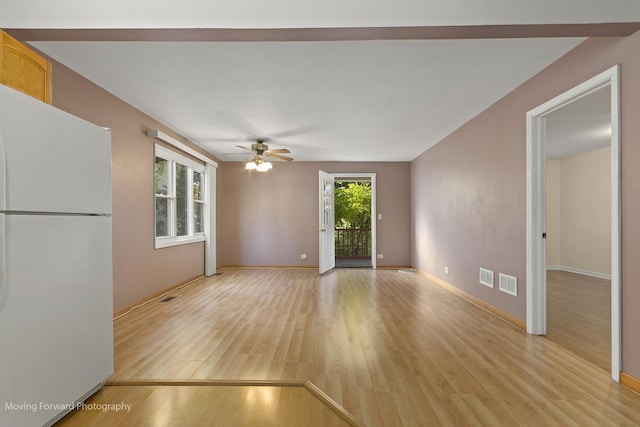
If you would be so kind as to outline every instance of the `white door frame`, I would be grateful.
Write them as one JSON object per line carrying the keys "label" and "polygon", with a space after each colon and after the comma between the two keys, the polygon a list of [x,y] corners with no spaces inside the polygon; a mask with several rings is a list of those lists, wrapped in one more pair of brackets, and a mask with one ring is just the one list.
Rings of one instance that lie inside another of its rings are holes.
{"label": "white door frame", "polygon": [[371,182],[371,189],[372,193],[371,202],[371,217],[370,221],[371,225],[371,264],[373,269],[376,269],[377,264],[376,223],[376,219],[377,215],[376,210],[376,173],[332,173],[334,180],[337,178],[345,178],[352,179],[363,178]]}
{"label": "white door frame", "polygon": [[621,366],[621,288],[620,233],[621,214],[620,203],[620,90],[619,65],[617,65],[528,112],[526,116],[527,136],[527,192],[526,229],[526,276],[527,280],[526,311],[527,333],[537,335],[546,335],[546,271],[545,244],[544,240],[546,208],[545,203],[545,177],[544,116],[605,86],[610,86],[611,98],[611,324],[611,376],[614,381],[619,382]]}

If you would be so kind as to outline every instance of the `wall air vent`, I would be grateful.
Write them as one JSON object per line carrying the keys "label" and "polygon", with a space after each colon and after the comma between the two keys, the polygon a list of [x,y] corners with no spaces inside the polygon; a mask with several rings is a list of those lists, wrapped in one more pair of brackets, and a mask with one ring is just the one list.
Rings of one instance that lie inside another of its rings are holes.
{"label": "wall air vent", "polygon": [[507,275],[500,272],[499,277],[499,290],[506,293],[510,294],[517,297],[517,277]]}
{"label": "wall air vent", "polygon": [[479,280],[481,284],[482,284],[488,287],[493,288],[494,286],[494,272],[490,270],[484,268],[480,268]]}

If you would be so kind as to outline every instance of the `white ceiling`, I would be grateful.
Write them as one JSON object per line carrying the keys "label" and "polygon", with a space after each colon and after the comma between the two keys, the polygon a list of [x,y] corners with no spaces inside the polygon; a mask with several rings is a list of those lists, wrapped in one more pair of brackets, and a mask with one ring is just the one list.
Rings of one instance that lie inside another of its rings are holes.
{"label": "white ceiling", "polygon": [[[58,41],[54,38],[34,38],[33,45],[184,136],[195,141],[224,161],[247,160],[235,146],[253,137],[272,137],[271,147],[289,147],[295,160],[410,161],[578,44],[584,38],[511,38],[439,40],[268,41],[152,41],[84,41],[92,38]],[[580,24],[640,22],[640,2],[633,0],[541,0],[534,2],[506,0],[401,0],[394,2],[379,0],[325,0],[321,2],[233,0],[135,1],[113,0],[99,4],[82,0],[22,0],[18,2],[1,0],[0,27],[45,29],[128,28],[277,29],[319,28],[352,27],[375,27],[408,26],[464,28],[470,26],[527,24],[545,32],[544,24]],[[516,28],[509,37],[518,37]]]}
{"label": "white ceiling", "polygon": [[155,42],[130,43],[98,42],[37,42],[35,46],[114,94],[196,142],[223,160],[246,160],[246,153],[239,157],[225,155],[244,152],[235,146],[251,137],[275,137],[274,145],[289,148],[296,160],[405,161],[413,159],[577,44],[579,39],[511,39],[507,40],[298,42],[217,43],[191,42],[177,43]]}

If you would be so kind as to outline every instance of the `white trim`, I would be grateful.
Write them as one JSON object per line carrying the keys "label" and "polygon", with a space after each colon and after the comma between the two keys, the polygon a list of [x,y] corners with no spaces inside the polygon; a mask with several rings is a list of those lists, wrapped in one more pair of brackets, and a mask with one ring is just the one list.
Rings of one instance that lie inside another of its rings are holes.
{"label": "white trim", "polygon": [[526,321],[527,333],[537,335],[544,335],[546,331],[546,279],[543,269],[539,267],[545,260],[545,247],[542,235],[545,229],[544,183],[545,171],[545,159],[543,139],[544,133],[544,122],[529,112],[527,116],[526,129],[527,134],[526,149],[527,166],[526,193],[527,202],[526,217]]}
{"label": "white trim", "polygon": [[163,141],[184,152],[202,161],[207,164],[213,165],[215,167],[219,166],[216,162],[204,155],[195,150],[183,143],[171,137],[156,129],[151,129],[146,132],[148,137],[154,138]]}
{"label": "white trim", "polygon": [[205,241],[205,237],[204,233],[199,233],[193,236],[178,236],[156,237],[155,242],[155,249],[159,249],[186,244],[201,242]]}
{"label": "white trim", "polygon": [[332,173],[334,180],[337,178],[348,178],[344,180],[351,183],[350,177],[355,182],[370,180],[372,193],[371,204],[371,231],[372,247],[371,264],[373,269],[377,269],[377,223],[376,192],[377,194],[376,185],[376,173]]}
{"label": "white trim", "polygon": [[600,273],[581,269],[571,267],[567,266],[555,265],[547,265],[546,268],[547,271],[563,271],[592,277],[607,280],[611,280],[611,275],[609,274]]}
{"label": "white trim", "polygon": [[207,163],[204,177],[206,182],[205,189],[205,237],[205,276],[210,276],[216,273],[217,267],[216,227],[216,192],[217,166]]}
{"label": "white trim", "polygon": [[205,171],[205,166],[201,163],[196,162],[189,158],[175,151],[168,149],[158,143],[154,144],[155,150],[155,156],[160,157],[167,160],[172,160],[189,167],[193,169],[197,172],[204,173]]}
{"label": "white trim", "polygon": [[544,117],[548,114],[603,87],[609,85],[611,89],[611,192],[611,317],[611,376],[614,381],[619,382],[621,365],[621,297],[620,230],[620,98],[619,65],[616,65],[583,83],[526,113],[527,137],[527,199],[526,222],[527,330],[528,334],[546,334],[546,300],[545,247],[542,234],[545,230],[545,184]]}
{"label": "white trim", "polygon": [[611,229],[612,239],[611,248],[612,252],[611,275],[612,286],[611,295],[612,304],[611,311],[612,335],[612,377],[616,382],[620,382],[620,374],[622,363],[621,349],[622,345],[621,336],[621,319],[622,305],[621,295],[622,291],[621,272],[621,191],[620,160],[620,143],[621,139],[620,126],[620,68],[617,64],[610,72],[611,88],[612,141],[611,148],[611,195],[612,199],[611,214]]}

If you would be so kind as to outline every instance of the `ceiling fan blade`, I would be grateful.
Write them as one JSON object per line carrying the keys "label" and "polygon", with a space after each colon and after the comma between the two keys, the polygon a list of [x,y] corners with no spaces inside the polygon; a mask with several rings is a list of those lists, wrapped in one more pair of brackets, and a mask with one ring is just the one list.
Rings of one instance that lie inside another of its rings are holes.
{"label": "ceiling fan blade", "polygon": [[288,161],[292,161],[293,159],[294,158],[278,155],[280,154],[274,154],[266,152],[265,153],[266,156],[282,160]]}
{"label": "ceiling fan blade", "polygon": [[289,137],[294,136],[317,132],[320,128],[318,126],[314,126],[308,125],[310,126],[302,126],[270,134],[270,137],[273,139],[285,138]]}
{"label": "ceiling fan blade", "polygon": [[194,140],[194,141],[207,144],[208,143],[218,143],[243,142],[248,140],[245,138],[201,138],[195,137],[190,139]]}
{"label": "ceiling fan blade", "polygon": [[236,112],[227,110],[225,111],[217,111],[216,115],[221,118],[223,123],[227,124],[243,134],[248,135],[259,135],[262,133],[252,125],[248,120],[244,119],[242,115]]}
{"label": "ceiling fan blade", "polygon": [[270,149],[266,151],[267,154],[278,153],[290,153],[290,151],[288,149],[284,148],[280,148],[278,149]]}
{"label": "ceiling fan blade", "polygon": [[253,150],[249,148],[243,146],[237,145],[236,146],[236,147],[241,148],[248,151],[253,152]]}

